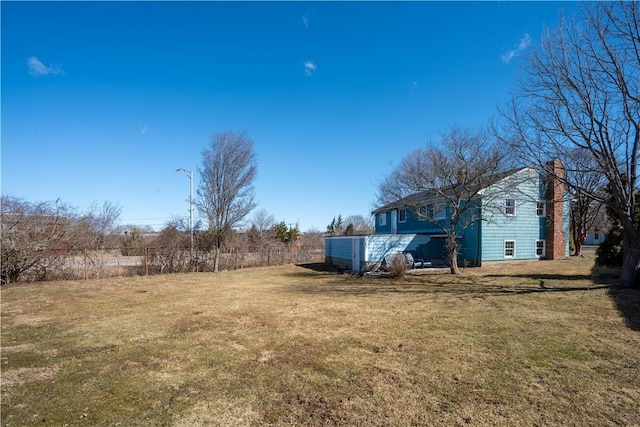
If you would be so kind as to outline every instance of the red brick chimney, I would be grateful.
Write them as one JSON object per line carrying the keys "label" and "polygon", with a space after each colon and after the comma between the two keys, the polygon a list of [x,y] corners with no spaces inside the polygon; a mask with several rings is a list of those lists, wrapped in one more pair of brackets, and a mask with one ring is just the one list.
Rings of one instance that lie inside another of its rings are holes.
{"label": "red brick chimney", "polygon": [[547,217],[546,258],[550,260],[566,258],[566,247],[567,237],[563,225],[564,198],[565,186],[562,180],[565,176],[565,171],[562,163],[559,159],[555,159],[547,163]]}

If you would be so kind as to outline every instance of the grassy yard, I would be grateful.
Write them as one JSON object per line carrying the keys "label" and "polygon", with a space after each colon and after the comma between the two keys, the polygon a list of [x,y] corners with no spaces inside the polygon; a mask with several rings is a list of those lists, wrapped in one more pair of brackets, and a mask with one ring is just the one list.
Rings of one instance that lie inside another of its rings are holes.
{"label": "grassy yard", "polygon": [[377,425],[485,425],[498,426],[569,425],[577,426],[640,425],[640,291],[615,289],[611,276],[592,273],[593,259],[589,258],[501,265],[466,270],[460,278],[445,274],[415,274],[401,280],[373,276],[353,277],[332,274],[315,265],[250,269],[214,274],[205,273],[33,284],[1,289],[2,350],[1,359],[1,425],[114,426]]}

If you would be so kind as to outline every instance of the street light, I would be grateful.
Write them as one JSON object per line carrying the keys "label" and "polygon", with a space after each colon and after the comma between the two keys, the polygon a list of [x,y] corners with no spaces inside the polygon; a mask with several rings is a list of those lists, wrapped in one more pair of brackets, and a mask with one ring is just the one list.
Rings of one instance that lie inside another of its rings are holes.
{"label": "street light", "polygon": [[190,183],[190,207],[189,211],[190,211],[189,223],[190,245],[190,261],[193,262],[194,250],[193,222],[193,176],[192,171],[189,171],[183,168],[179,168],[175,170],[178,172],[182,171],[189,177]]}

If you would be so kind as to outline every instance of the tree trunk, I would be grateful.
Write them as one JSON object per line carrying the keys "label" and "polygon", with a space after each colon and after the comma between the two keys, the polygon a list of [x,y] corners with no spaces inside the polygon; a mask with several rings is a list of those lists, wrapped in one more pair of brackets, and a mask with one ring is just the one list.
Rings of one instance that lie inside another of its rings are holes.
{"label": "tree trunk", "polygon": [[574,238],[574,256],[582,256],[582,251],[581,253],[582,248],[582,244],[584,240]]}
{"label": "tree trunk", "polygon": [[459,275],[460,273],[458,266],[457,257],[457,250],[455,253],[451,253],[450,255],[451,259],[450,258],[451,270],[451,274]]}
{"label": "tree trunk", "polygon": [[640,270],[640,239],[635,239],[625,238],[623,249],[624,255],[622,269],[619,281],[621,286],[631,288],[640,288],[640,277],[638,273]]}
{"label": "tree trunk", "polygon": [[220,246],[218,245],[217,244],[214,250],[214,272],[218,272],[219,270],[219,266],[220,250]]}
{"label": "tree trunk", "polygon": [[450,270],[451,274],[459,275],[460,273],[458,266],[458,248],[456,240],[456,235],[447,235],[447,247],[450,266]]}

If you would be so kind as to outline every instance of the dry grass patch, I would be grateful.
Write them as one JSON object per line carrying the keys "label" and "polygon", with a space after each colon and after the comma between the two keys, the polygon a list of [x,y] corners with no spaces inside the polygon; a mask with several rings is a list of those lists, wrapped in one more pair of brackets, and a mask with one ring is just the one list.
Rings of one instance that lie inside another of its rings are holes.
{"label": "dry grass patch", "polygon": [[2,424],[7,426],[40,423],[63,425],[423,425],[640,425],[639,322],[640,292],[611,288],[612,277],[592,274],[593,258],[494,265],[465,271],[461,277],[415,270],[399,281],[385,277],[350,277],[331,274],[318,266],[261,268],[211,274],[193,274],[38,284],[2,288]]}

